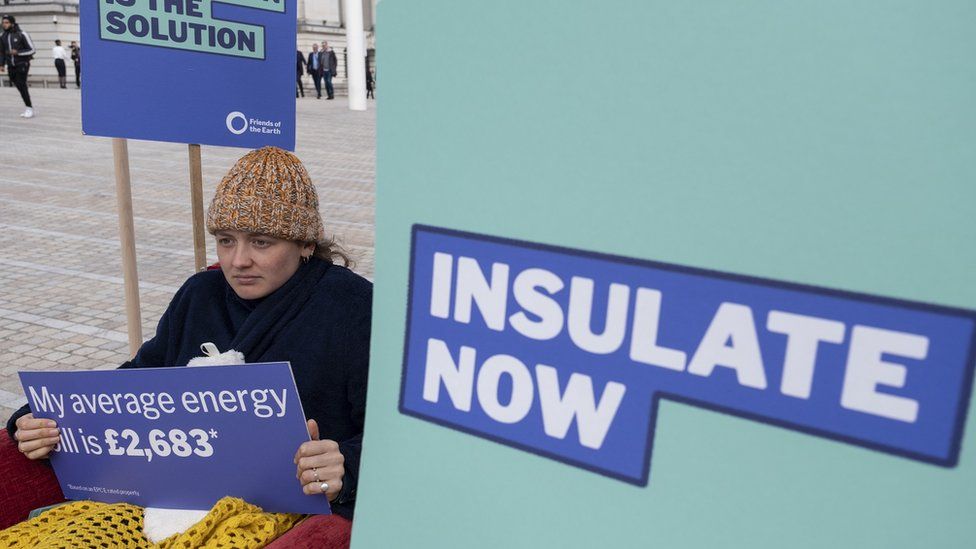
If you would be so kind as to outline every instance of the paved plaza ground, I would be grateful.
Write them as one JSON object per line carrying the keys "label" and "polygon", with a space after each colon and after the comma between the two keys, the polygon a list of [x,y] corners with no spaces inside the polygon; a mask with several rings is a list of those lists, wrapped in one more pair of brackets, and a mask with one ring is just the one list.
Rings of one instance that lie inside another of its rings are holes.
{"label": "paved plaza ground", "polygon": [[[70,370],[112,368],[128,359],[126,324],[111,139],[82,136],[79,90],[31,89],[37,117],[28,121],[17,117],[24,107],[13,87],[0,88],[0,277],[0,420],[5,422],[11,412],[25,402],[17,374],[19,370]],[[298,100],[297,151],[317,186],[326,227],[356,259],[356,271],[371,279],[373,272],[375,151],[375,104],[371,101],[367,112],[349,111],[344,96],[332,101],[305,98]],[[187,145],[130,140],[129,147],[144,339],[150,337],[171,296],[194,270]],[[204,146],[202,152],[205,201],[208,205],[218,181],[246,150]],[[208,261],[217,261],[212,240],[208,235]]]}

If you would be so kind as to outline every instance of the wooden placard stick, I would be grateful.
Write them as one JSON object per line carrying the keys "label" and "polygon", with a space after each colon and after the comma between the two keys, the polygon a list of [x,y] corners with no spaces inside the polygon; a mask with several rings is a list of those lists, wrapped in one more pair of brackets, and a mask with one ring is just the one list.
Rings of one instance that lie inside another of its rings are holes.
{"label": "wooden placard stick", "polygon": [[113,153],[116,183],[116,190],[124,282],[128,340],[130,355],[134,356],[142,343],[142,332],[138,274],[137,269],[129,161],[126,138],[113,138]]}
{"label": "wooden placard stick", "polygon": [[199,144],[189,144],[189,163],[193,234],[195,265],[195,272],[203,271],[207,266],[205,229],[203,207],[203,194],[202,171],[201,149]]}

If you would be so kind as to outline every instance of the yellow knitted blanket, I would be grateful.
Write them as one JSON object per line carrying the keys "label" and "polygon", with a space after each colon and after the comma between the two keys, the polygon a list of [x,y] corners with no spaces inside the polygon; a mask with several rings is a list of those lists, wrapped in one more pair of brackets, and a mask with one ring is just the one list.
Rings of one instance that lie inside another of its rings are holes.
{"label": "yellow knitted blanket", "polygon": [[302,515],[265,513],[258,507],[237,498],[225,497],[219,501],[201,521],[181,534],[174,535],[157,544],[150,543],[143,534],[143,508],[129,504],[109,504],[86,501],[74,502],[54,508],[31,520],[20,523],[0,532],[0,548],[76,549],[89,547],[158,549],[222,548],[247,549],[264,547],[301,520]]}

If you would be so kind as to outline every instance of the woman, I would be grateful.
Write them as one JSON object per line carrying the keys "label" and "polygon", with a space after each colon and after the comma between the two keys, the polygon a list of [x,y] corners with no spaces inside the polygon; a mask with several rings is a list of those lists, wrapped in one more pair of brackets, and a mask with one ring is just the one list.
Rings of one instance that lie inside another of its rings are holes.
{"label": "woman", "polygon": [[[247,362],[290,361],[313,440],[296,449],[296,474],[306,495],[328,498],[336,515],[352,518],[355,499],[364,423],[372,292],[372,284],[333,260],[349,261],[325,239],[316,191],[303,165],[292,153],[269,146],[242,157],[219,184],[207,215],[207,230],[215,236],[220,270],[200,272],[187,280],[160,319],[155,336],[143,344],[134,358],[120,367],[131,368],[183,366],[200,353],[200,344],[212,341],[221,351],[240,351]],[[28,459],[46,458],[60,439],[54,421],[34,418],[26,406],[12,416],[7,428]]]}

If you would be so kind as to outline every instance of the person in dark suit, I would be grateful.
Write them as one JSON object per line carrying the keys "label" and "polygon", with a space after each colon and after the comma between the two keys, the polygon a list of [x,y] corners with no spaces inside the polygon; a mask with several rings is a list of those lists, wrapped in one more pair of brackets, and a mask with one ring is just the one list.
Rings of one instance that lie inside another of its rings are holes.
{"label": "person in dark suit", "polygon": [[337,57],[334,51],[329,47],[327,42],[323,40],[321,54],[321,65],[327,93],[327,99],[334,99],[334,90],[332,82],[332,78],[336,76],[337,68]]}
{"label": "person in dark suit", "polygon": [[302,98],[304,96],[304,92],[302,80],[302,77],[305,71],[304,70],[306,63],[304,55],[299,51],[297,51],[297,63],[296,67],[297,73],[297,83],[296,98],[298,98],[300,93]]}
{"label": "person in dark suit", "polygon": [[308,72],[312,77],[316,89],[317,99],[321,99],[322,60],[320,53],[318,49],[318,44],[313,43],[312,47],[312,51],[308,56],[306,63],[306,68]]}
{"label": "person in dark suit", "polygon": [[71,53],[70,55],[74,65],[74,71],[76,84],[76,88],[80,88],[81,60],[80,48],[75,40],[70,42],[70,49]]}

